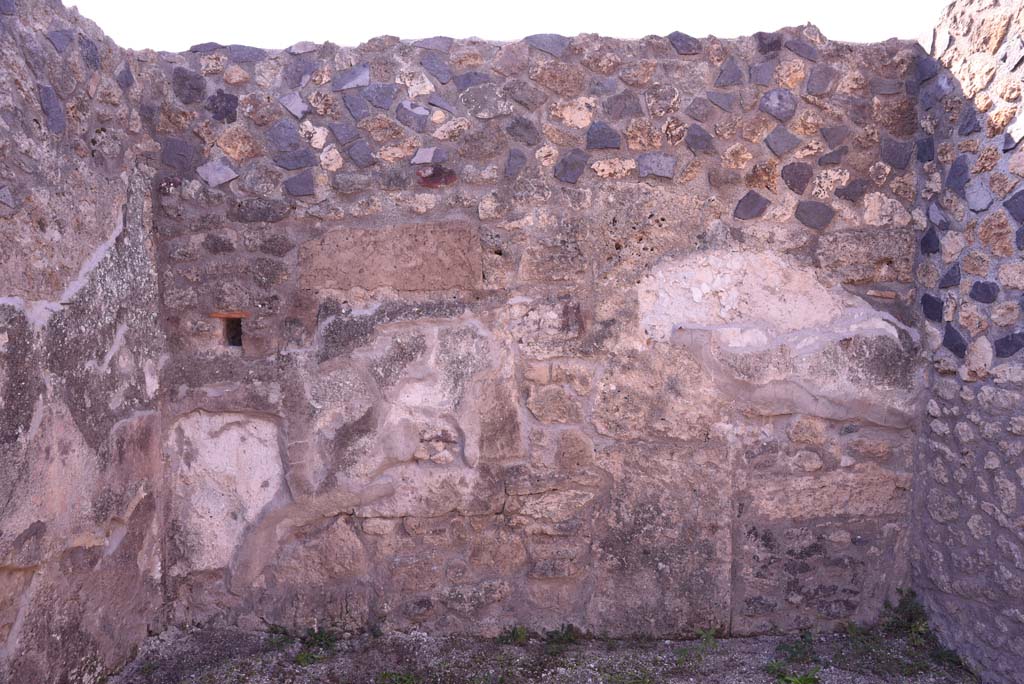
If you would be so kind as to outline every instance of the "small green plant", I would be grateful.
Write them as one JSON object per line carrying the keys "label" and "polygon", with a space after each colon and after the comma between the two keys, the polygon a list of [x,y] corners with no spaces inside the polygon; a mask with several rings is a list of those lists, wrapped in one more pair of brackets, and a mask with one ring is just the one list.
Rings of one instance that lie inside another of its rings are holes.
{"label": "small green plant", "polygon": [[377,684],[417,684],[417,679],[411,674],[387,671],[380,673],[377,679]]}
{"label": "small green plant", "polygon": [[323,654],[311,650],[303,649],[296,654],[294,659],[295,663],[303,667],[309,666],[323,659]]}
{"label": "small green plant", "polygon": [[788,676],[788,670],[786,664],[779,660],[772,660],[765,665],[763,669],[769,675],[778,679],[785,676]]}
{"label": "small green plant", "polygon": [[780,642],[776,648],[776,654],[782,660],[788,663],[808,664],[816,661],[816,656],[814,650],[814,639],[810,632],[804,630],[797,639],[793,640]]}
{"label": "small green plant", "polygon": [[682,647],[676,648],[674,652],[676,667],[684,669],[694,665],[702,663],[704,659],[718,648],[717,635],[717,630],[714,628],[698,629],[696,632],[698,639],[697,644],[692,647]]}
{"label": "small green plant", "polygon": [[714,628],[710,628],[706,629],[698,629],[697,632],[700,642],[701,649],[706,653],[710,653],[717,649],[718,646],[716,632],[718,631]]}
{"label": "small green plant", "polygon": [[525,645],[529,639],[529,633],[525,626],[519,625],[507,627],[498,637],[497,640],[499,644],[510,644],[520,646]]}
{"label": "small green plant", "polygon": [[303,646],[309,649],[316,649],[329,650],[333,648],[337,641],[337,635],[330,630],[320,628],[316,629],[310,628],[300,640]]}
{"label": "small green plant", "polygon": [[268,636],[266,644],[272,649],[277,650],[284,648],[295,639],[285,627],[278,625],[270,625],[267,630]]}
{"label": "small green plant", "polygon": [[579,641],[583,634],[578,628],[571,624],[563,624],[559,629],[546,631],[544,635],[545,647],[545,652],[549,655],[557,655],[562,653],[570,645],[574,644]]}
{"label": "small green plant", "polygon": [[583,634],[578,628],[571,624],[567,623],[562,625],[558,630],[550,630],[545,632],[545,641],[550,644],[573,644],[579,641]]}
{"label": "small green plant", "polygon": [[781,684],[819,684],[820,680],[818,676],[819,668],[815,668],[801,675],[791,674],[785,674],[781,676],[777,676],[777,681]]}

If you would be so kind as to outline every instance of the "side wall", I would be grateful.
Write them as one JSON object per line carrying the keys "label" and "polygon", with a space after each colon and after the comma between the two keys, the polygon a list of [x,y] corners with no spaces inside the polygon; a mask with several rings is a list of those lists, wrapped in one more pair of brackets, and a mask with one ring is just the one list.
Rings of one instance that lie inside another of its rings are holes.
{"label": "side wall", "polygon": [[917,278],[921,286],[925,345],[931,357],[931,391],[922,428],[914,506],[914,580],[943,639],[969,661],[986,682],[1017,682],[1024,662],[1024,357],[1024,326],[1021,319],[1024,290],[1024,145],[1024,116],[1018,116],[1024,72],[1024,2],[955,2],[946,12],[934,37],[934,59],[921,62],[919,99],[922,131],[916,151],[921,167],[921,208],[928,216],[928,228],[921,238]]}
{"label": "side wall", "polygon": [[155,252],[150,233],[149,173],[136,162],[132,130],[139,131],[123,70],[125,56],[92,25],[54,3],[0,1],[0,244],[0,682],[92,682],[124,661],[161,617],[160,563],[162,551],[160,425],[156,402],[157,363],[163,346],[157,316]]}

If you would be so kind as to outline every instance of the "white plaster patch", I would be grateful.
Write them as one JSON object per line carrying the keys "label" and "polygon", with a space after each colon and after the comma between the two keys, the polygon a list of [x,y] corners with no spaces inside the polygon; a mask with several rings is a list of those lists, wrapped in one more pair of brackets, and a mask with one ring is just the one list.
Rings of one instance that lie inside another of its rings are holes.
{"label": "white plaster patch", "polygon": [[228,566],[246,528],[275,496],[283,485],[283,470],[276,423],[257,417],[231,413],[212,413],[197,411],[177,420],[168,436],[164,451],[178,461],[174,481],[174,516],[183,528],[188,556],[184,562],[191,571],[209,570]]}
{"label": "white plaster patch", "polygon": [[798,349],[843,334],[880,335],[895,336],[895,330],[888,317],[839,287],[827,288],[818,281],[814,269],[773,253],[745,253],[709,252],[663,262],[641,281],[638,290],[641,330],[652,340],[667,341],[676,329],[713,330],[722,346],[735,350],[756,350],[783,343]]}

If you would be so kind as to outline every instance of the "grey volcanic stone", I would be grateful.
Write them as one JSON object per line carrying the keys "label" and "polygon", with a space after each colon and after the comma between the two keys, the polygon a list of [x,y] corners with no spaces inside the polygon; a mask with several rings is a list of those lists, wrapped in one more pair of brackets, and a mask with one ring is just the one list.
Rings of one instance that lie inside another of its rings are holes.
{"label": "grey volcanic stone", "polygon": [[369,145],[365,140],[359,139],[345,150],[347,155],[359,168],[366,168],[376,163],[372,150]]}
{"label": "grey volcanic stone", "polygon": [[728,112],[732,112],[736,99],[736,95],[733,93],[717,91],[709,91],[706,95],[708,100],[723,111]]}
{"label": "grey volcanic stone", "polygon": [[17,4],[16,0],[0,0],[0,15],[4,15],[11,16],[15,14],[17,10]]}
{"label": "grey volcanic stone", "polygon": [[998,297],[999,287],[997,283],[990,281],[975,281],[972,285],[970,291],[969,296],[976,301],[983,303],[994,303]]}
{"label": "grey volcanic stone", "polygon": [[967,342],[963,336],[951,323],[947,322],[945,327],[942,345],[956,356],[960,358],[964,358],[967,350]]}
{"label": "grey volcanic stone", "polygon": [[611,119],[615,120],[643,116],[644,112],[639,98],[637,94],[631,91],[624,91],[605,100],[603,104],[603,109],[606,115]]}
{"label": "grey volcanic stone", "polygon": [[923,83],[938,74],[941,68],[941,64],[934,58],[927,55],[920,55],[915,62],[915,70],[918,81]]}
{"label": "grey volcanic stone", "polygon": [[411,100],[403,100],[399,105],[396,111],[396,120],[417,132],[422,133],[425,129],[429,121],[430,113],[427,108]]}
{"label": "grey volcanic stone", "polygon": [[813,175],[813,169],[810,164],[803,162],[792,162],[784,166],[781,171],[782,178],[786,185],[794,192],[798,194],[803,194]]}
{"label": "grey volcanic stone", "polygon": [[206,89],[206,80],[202,75],[182,67],[174,67],[172,74],[172,90],[180,102],[184,104],[192,104],[200,102],[205,97]]}
{"label": "grey volcanic stone", "polygon": [[161,162],[170,167],[183,174],[188,173],[194,166],[198,151],[195,147],[184,140],[176,138],[165,139],[162,145],[161,154]]}
{"label": "grey volcanic stone", "polygon": [[53,87],[49,85],[38,85],[38,95],[41,109],[44,115],[47,128],[51,133],[60,134],[64,132],[66,128],[66,116],[64,106]]}
{"label": "grey volcanic stone", "polygon": [[733,217],[739,219],[744,220],[748,220],[762,216],[770,205],[770,201],[751,189],[741,198],[734,209]]}
{"label": "grey volcanic stone", "polygon": [[685,111],[686,114],[697,121],[704,122],[710,117],[713,111],[711,102],[707,99],[703,97],[696,97],[690,103]]}
{"label": "grey volcanic stone", "polygon": [[916,157],[918,162],[924,163],[934,160],[935,156],[935,146],[933,136],[930,135],[923,138],[918,139],[916,143]]}
{"label": "grey volcanic stone", "polygon": [[246,223],[253,223],[264,222],[271,223],[280,221],[290,212],[290,206],[282,200],[259,198],[250,198],[230,203],[228,209],[228,216],[230,220]]}
{"label": "grey volcanic stone", "polygon": [[836,189],[835,192],[836,196],[852,203],[856,203],[863,198],[870,186],[870,182],[865,179],[853,179],[846,184]]}
{"label": "grey volcanic stone", "polygon": [[939,229],[944,231],[949,229],[951,223],[949,217],[945,214],[936,201],[932,201],[928,207],[926,218],[930,225],[933,225]]}
{"label": "grey volcanic stone", "polygon": [[965,197],[969,208],[975,212],[981,212],[989,208],[993,202],[993,196],[986,186],[984,177],[975,177],[965,186]]}
{"label": "grey volcanic stone", "polygon": [[699,54],[702,50],[700,41],[693,37],[675,30],[666,37],[678,55],[692,55]]}
{"label": "grey volcanic stone", "polygon": [[713,137],[702,127],[698,124],[691,124],[687,129],[684,139],[686,146],[694,153],[714,153],[714,146]]}
{"label": "grey volcanic stone", "polygon": [[529,46],[547,53],[557,58],[563,57],[571,42],[569,38],[556,34],[537,34],[528,36],[524,40]]}
{"label": "grey volcanic stone", "polygon": [[211,113],[214,120],[229,123],[235,122],[237,117],[238,98],[235,94],[225,93],[222,89],[218,89],[216,93],[207,98],[204,108]]}
{"label": "grey volcanic stone", "polygon": [[904,82],[896,79],[891,79],[879,77],[872,77],[869,82],[869,88],[872,94],[877,95],[896,95],[902,93],[905,89]]}
{"label": "grey volcanic stone", "polygon": [[816,47],[804,41],[797,39],[792,39],[785,42],[785,48],[805,59],[815,62],[819,60],[819,53]]}
{"label": "grey volcanic stone", "polygon": [[970,179],[970,174],[969,157],[965,154],[958,156],[950,167],[946,179],[946,187],[962,198],[965,198],[965,188],[967,183]]}
{"label": "grey volcanic stone", "polygon": [[457,90],[461,92],[471,87],[491,82],[490,76],[485,73],[477,71],[471,71],[455,75],[452,79]]}
{"label": "grey volcanic stone", "polygon": [[286,180],[284,184],[284,189],[289,195],[296,196],[306,196],[313,195],[315,191],[315,184],[313,175],[311,170],[307,170]]}
{"label": "grey volcanic stone", "polygon": [[100,67],[100,57],[98,49],[95,43],[84,35],[79,34],[78,45],[79,43],[79,51],[84,64],[91,70],[98,70]]}
{"label": "grey volcanic stone", "polygon": [[934,227],[929,227],[920,239],[920,249],[922,254],[935,254],[941,252],[941,242],[937,233]]}
{"label": "grey volcanic stone", "polygon": [[785,122],[791,119],[795,115],[797,103],[795,96],[787,90],[779,88],[768,90],[763,94],[759,102],[759,109],[764,112],[769,114],[781,122]]}
{"label": "grey volcanic stone", "polygon": [[449,158],[447,152],[444,148],[436,147],[421,147],[416,152],[410,162],[411,165],[443,163]]}
{"label": "grey volcanic stone", "polygon": [[612,127],[608,124],[603,122],[594,122],[587,130],[586,144],[588,149],[618,149],[621,145],[621,135]]}
{"label": "grey volcanic stone", "polygon": [[772,152],[781,157],[791,152],[800,145],[800,139],[783,126],[779,124],[765,139],[766,144]]}
{"label": "grey volcanic stone", "polygon": [[943,303],[940,299],[930,294],[922,294],[921,301],[922,310],[926,319],[935,322],[943,322],[943,312],[944,308]]}
{"label": "grey volcanic stone", "polygon": [[815,229],[823,228],[829,224],[836,213],[830,206],[822,202],[811,200],[803,200],[798,203],[794,215],[799,221],[808,227]]}
{"label": "grey volcanic stone", "polygon": [[314,166],[319,161],[313,151],[307,148],[302,148],[278,154],[272,158],[276,165],[287,170],[295,170]]}
{"label": "grey volcanic stone", "polygon": [[444,97],[437,93],[432,93],[428,98],[428,104],[435,107],[439,108],[452,114],[456,114],[458,110],[456,106],[447,101]]}
{"label": "grey volcanic stone", "polygon": [[196,170],[198,175],[211,187],[215,187],[232,180],[238,177],[237,172],[228,164],[222,159],[218,158],[200,166]]}
{"label": "grey volcanic stone", "polygon": [[718,88],[738,85],[743,82],[743,72],[736,58],[731,56],[723,63],[714,85]]}
{"label": "grey volcanic stone", "polygon": [[1020,226],[1024,226],[1024,189],[1013,195],[1010,199],[1006,200],[1003,205],[1006,210],[1011,216]]}
{"label": "grey volcanic stone", "polygon": [[890,166],[896,169],[902,170],[906,169],[909,164],[914,148],[914,143],[911,141],[898,141],[883,133],[880,143],[880,154],[881,160]]}
{"label": "grey volcanic stone", "polygon": [[516,178],[525,166],[527,161],[527,155],[520,148],[511,148],[506,161],[505,174],[506,178]]}
{"label": "grey volcanic stone", "polygon": [[421,56],[420,63],[427,71],[431,75],[435,77],[441,84],[446,84],[451,81],[453,75],[447,60],[441,55],[435,52],[426,52]]}
{"label": "grey volcanic stone", "polygon": [[764,86],[770,85],[772,81],[777,62],[773,60],[750,66],[749,72],[751,83]]}
{"label": "grey volcanic stone", "polygon": [[564,182],[569,183],[576,183],[578,179],[582,176],[589,158],[587,154],[582,150],[574,148],[563,155],[556,164],[554,170],[555,177]]}
{"label": "grey volcanic stone", "polygon": [[66,29],[51,30],[45,34],[50,43],[59,54],[63,54],[74,38],[74,33],[70,30]]}
{"label": "grey volcanic stone", "polygon": [[782,48],[783,40],[783,35],[778,32],[769,33],[763,32],[756,32],[754,36],[757,46],[758,52],[762,54],[771,54],[779,52]]}
{"label": "grey volcanic stone", "polygon": [[298,126],[293,119],[282,119],[271,125],[267,130],[266,136],[272,150],[278,152],[297,149],[301,146],[303,142],[299,132]]}
{"label": "grey volcanic stone", "polygon": [[260,48],[242,45],[228,45],[227,50],[228,56],[231,61],[238,63],[251,63],[261,61],[266,58],[267,52]]}
{"label": "grey volcanic stone", "polygon": [[386,110],[390,108],[400,89],[399,84],[389,83],[374,83],[364,88],[361,94],[370,104],[377,108]]}
{"label": "grey volcanic stone", "polygon": [[843,158],[849,151],[849,147],[844,145],[822,156],[818,159],[818,166],[835,166],[840,164]]}
{"label": "grey volcanic stone", "polygon": [[960,114],[957,133],[961,136],[968,136],[981,131],[981,127],[977,112],[973,105],[969,103],[965,103]]}
{"label": "grey volcanic stone", "polygon": [[461,93],[460,100],[472,116],[481,119],[492,119],[510,114],[513,109],[511,103],[505,98],[503,89],[499,85],[489,82],[469,87]]}
{"label": "grey volcanic stone", "polygon": [[828,65],[815,65],[810,71],[805,82],[805,92],[809,95],[819,96],[824,95],[829,92],[838,74],[836,69]]}
{"label": "grey volcanic stone", "polygon": [[655,176],[666,178],[672,178],[675,172],[676,158],[671,155],[659,152],[649,152],[637,156],[637,166],[639,177]]}
{"label": "grey volcanic stone", "polygon": [[1007,358],[1012,356],[1024,348],[1024,332],[1015,332],[998,339],[993,342],[993,349],[996,357],[1001,358]]}
{"label": "grey volcanic stone", "polygon": [[343,102],[350,115],[357,121],[359,121],[370,116],[372,112],[369,104],[361,95],[353,93],[345,93],[342,97]]}
{"label": "grey volcanic stone", "polygon": [[300,94],[296,92],[292,92],[280,97],[279,101],[286,110],[298,119],[303,118],[311,109],[308,103],[304,100]]}
{"label": "grey volcanic stone", "polygon": [[335,91],[339,91],[368,86],[370,83],[370,75],[369,66],[366,62],[349,68],[335,74],[332,79],[331,88]]}
{"label": "grey volcanic stone", "polygon": [[119,86],[123,90],[128,90],[136,82],[133,74],[128,66],[124,65],[116,74],[115,79]]}
{"label": "grey volcanic stone", "polygon": [[512,80],[503,85],[503,91],[506,95],[529,111],[534,111],[544,103],[547,99],[547,94],[541,89],[523,81],[519,80]]}
{"label": "grey volcanic stone", "polygon": [[220,49],[224,49],[225,46],[216,42],[206,42],[197,44],[190,47],[189,52],[203,54],[213,52]]}
{"label": "grey volcanic stone", "polygon": [[958,263],[948,269],[941,277],[937,286],[941,289],[944,289],[958,286],[961,281],[961,269]]}
{"label": "grey volcanic stone", "polygon": [[412,44],[415,47],[442,52],[449,52],[454,42],[454,38],[443,36],[438,36],[419,40]]}
{"label": "grey volcanic stone", "polygon": [[538,145],[541,141],[541,136],[539,131],[533,121],[526,117],[515,115],[511,119],[505,130],[509,137],[530,147]]}
{"label": "grey volcanic stone", "polygon": [[289,54],[296,55],[302,55],[314,52],[319,49],[319,44],[309,41],[301,41],[294,44],[286,49]]}
{"label": "grey volcanic stone", "polygon": [[843,124],[838,126],[826,127],[821,128],[820,132],[830,149],[834,149],[842,144],[848,137],[850,133],[850,129]]}
{"label": "grey volcanic stone", "polygon": [[289,88],[296,89],[304,87],[308,82],[317,65],[312,60],[301,58],[288,61],[283,70],[282,75],[284,82]]}

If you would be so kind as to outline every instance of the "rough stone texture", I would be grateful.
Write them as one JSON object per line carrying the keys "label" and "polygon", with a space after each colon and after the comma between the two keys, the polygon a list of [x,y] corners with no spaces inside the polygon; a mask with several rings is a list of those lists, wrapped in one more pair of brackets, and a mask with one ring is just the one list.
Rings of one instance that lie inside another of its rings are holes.
{"label": "rough stone texture", "polygon": [[[912,547],[920,586],[948,638],[965,642],[974,661],[999,674],[1014,646],[1016,474],[1010,419],[1020,400],[1017,288],[1014,175],[979,106],[979,131],[959,141],[961,100],[953,73],[905,41],[855,47],[830,42],[810,26],[730,41],[673,34],[630,42],[543,34],[503,46],[475,40],[381,38],[352,49],[327,44],[282,51],[208,44],[181,55],[120,50],[83,18],[42,0],[19,0],[15,14],[0,17],[0,65],[12,87],[0,94],[0,207],[8,248],[0,252],[0,586],[1,680],[98,682],[150,631],[193,623],[496,634],[513,623],[541,630],[569,622],[608,636],[682,636],[712,627],[743,635],[870,622],[909,580]],[[976,280],[999,285],[991,303],[968,297]],[[73,31],[94,47],[78,49],[42,31]],[[984,565],[998,598],[965,578]],[[981,604],[999,628],[974,636]],[[954,262],[962,262],[963,280],[935,287]],[[920,421],[926,392],[939,412]]]}
{"label": "rough stone texture", "polygon": [[[924,155],[918,142],[919,206],[928,207],[928,218],[943,243],[940,251],[918,257],[917,272],[943,273],[941,280],[923,279],[927,319],[922,325],[931,362],[928,399],[917,450],[912,557],[914,581],[945,644],[956,649],[985,682],[1004,684],[1019,681],[1024,655],[1024,537],[1021,532],[1024,443],[1021,419],[1024,373],[1020,313],[1024,284],[1021,269],[1022,251],[1015,234],[1024,213],[1006,178],[1015,179],[1014,144],[1006,146],[1000,134],[1013,117],[1023,71],[1019,59],[1024,41],[1024,4],[1018,1],[988,3],[960,0],[946,10],[935,33],[931,52],[937,61],[919,70],[919,117],[930,138]],[[944,185],[934,182],[946,175]]]}

